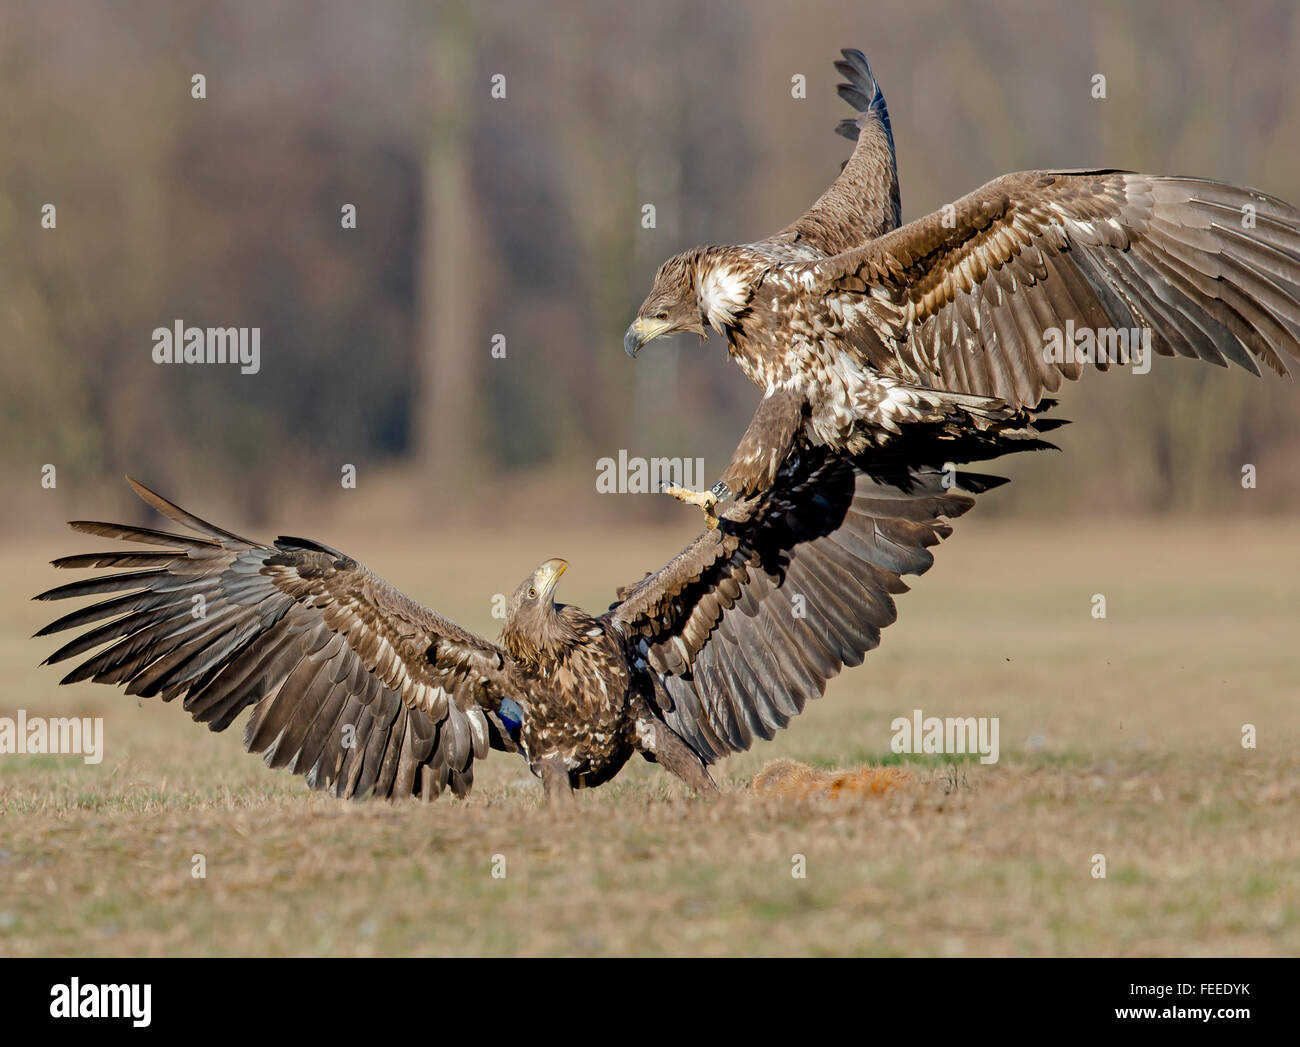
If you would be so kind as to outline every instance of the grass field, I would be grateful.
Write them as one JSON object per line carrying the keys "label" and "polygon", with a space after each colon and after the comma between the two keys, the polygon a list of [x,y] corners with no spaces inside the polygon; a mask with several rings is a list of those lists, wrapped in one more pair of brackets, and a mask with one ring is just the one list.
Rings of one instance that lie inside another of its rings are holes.
{"label": "grass field", "polygon": [[[88,683],[59,689],[56,670],[36,666],[55,644],[28,638],[52,610],[24,598],[61,580],[43,561],[91,546],[70,533],[55,544],[11,544],[0,558],[8,588],[0,607],[0,714],[105,716],[106,757],[95,767],[76,757],[0,756],[0,955],[768,954],[979,955],[1300,954],[1300,535],[1293,520],[1168,524],[1101,518],[1088,525],[1007,523],[969,518],[939,552],[936,568],[900,600],[900,619],[863,666],[847,673],[782,736],[714,769],[723,795],[696,800],[660,770],[637,760],[612,785],[581,795],[573,813],[552,814],[519,758],[493,753],[467,802],[346,804],[309,793],[301,781],[242,753],[237,729],[213,736],[175,708]],[[560,598],[602,608],[615,586],[664,561],[687,533],[683,530],[604,532],[597,543],[522,532],[460,536],[319,533],[462,624],[496,635],[489,602],[550,554],[570,559]],[[889,722],[918,708],[928,715],[999,716],[1001,762],[892,755]],[[797,798],[754,795],[748,781],[777,757],[837,768],[897,763],[910,773],[902,786],[879,795]],[[1245,723],[1256,725],[1258,748],[1241,747]],[[1095,593],[1107,597],[1106,619],[1091,617]],[[1106,856],[1107,877],[1093,878],[1095,854]],[[194,855],[205,856],[206,878],[192,877]],[[792,876],[796,855],[805,856],[806,878]]]}

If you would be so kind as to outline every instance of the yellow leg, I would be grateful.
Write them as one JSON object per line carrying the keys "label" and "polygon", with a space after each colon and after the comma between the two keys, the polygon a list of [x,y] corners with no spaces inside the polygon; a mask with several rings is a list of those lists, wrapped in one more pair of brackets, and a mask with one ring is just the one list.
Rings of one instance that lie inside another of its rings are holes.
{"label": "yellow leg", "polygon": [[716,512],[718,497],[711,491],[697,491],[674,484],[666,484],[661,487],[661,491],[684,503],[695,505],[702,509],[706,518],[706,524],[709,529],[716,529],[718,525],[718,518]]}

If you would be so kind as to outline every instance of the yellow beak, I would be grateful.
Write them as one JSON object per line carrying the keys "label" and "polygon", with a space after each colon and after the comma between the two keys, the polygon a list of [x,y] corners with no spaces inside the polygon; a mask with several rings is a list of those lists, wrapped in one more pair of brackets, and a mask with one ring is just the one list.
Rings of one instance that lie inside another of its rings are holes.
{"label": "yellow beak", "polygon": [[652,318],[637,318],[628,329],[625,335],[624,344],[625,350],[630,357],[634,358],[639,350],[649,341],[669,331],[672,325],[669,321]]}
{"label": "yellow beak", "polygon": [[549,599],[560,577],[567,570],[568,564],[564,559],[553,558],[542,564],[535,573],[536,584],[542,595]]}

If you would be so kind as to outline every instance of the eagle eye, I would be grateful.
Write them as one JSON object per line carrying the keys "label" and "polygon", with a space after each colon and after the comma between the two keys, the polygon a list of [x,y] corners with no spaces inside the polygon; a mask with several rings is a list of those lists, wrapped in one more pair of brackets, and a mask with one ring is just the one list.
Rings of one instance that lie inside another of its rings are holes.
{"label": "eagle eye", "polygon": [[530,587],[527,593],[528,599],[536,599],[537,595],[537,591],[535,587]]}
{"label": "eagle eye", "polygon": [[661,311],[655,314],[655,319],[660,320],[667,320],[668,316],[667,311]]}

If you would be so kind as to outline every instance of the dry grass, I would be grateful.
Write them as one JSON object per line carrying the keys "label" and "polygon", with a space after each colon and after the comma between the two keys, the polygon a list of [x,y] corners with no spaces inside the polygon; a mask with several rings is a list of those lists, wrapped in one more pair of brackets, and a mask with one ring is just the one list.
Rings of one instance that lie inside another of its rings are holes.
{"label": "dry grass", "polygon": [[[844,676],[788,732],[718,768],[722,797],[696,801],[659,770],[638,762],[611,785],[581,796],[574,814],[552,815],[518,759],[494,754],[468,802],[348,805],[320,797],[242,753],[236,731],[212,736],[175,709],[88,684],[58,689],[56,672],[36,665],[53,645],[28,639],[50,610],[24,598],[54,581],[43,559],[87,547],[73,538],[5,550],[0,565],[12,585],[0,607],[1,713],[105,715],[107,757],[96,767],[66,757],[0,757],[0,954],[97,954],[993,954],[1294,954],[1300,951],[1300,671],[1295,593],[1300,553],[1293,522],[1164,527],[1114,519],[1089,526],[1001,524],[966,520],[865,666]],[[489,600],[550,554],[571,559],[561,596],[591,607],[673,551],[686,531],[623,534],[584,546],[522,534],[463,536],[320,534],[470,627],[494,632]],[[889,721],[920,707],[927,715],[1000,716],[1002,760],[996,765],[891,755]],[[751,779],[774,760],[798,760],[812,772],[770,770],[753,791]],[[1243,722],[1257,726],[1260,748],[1243,751],[1238,740]],[[1092,594],[1107,595],[1108,618],[1091,619]],[[1093,854],[1107,856],[1107,878],[1092,878]],[[193,855],[206,857],[206,879],[191,877]],[[504,856],[505,878],[492,876],[496,855]],[[865,776],[822,771],[868,767]],[[807,878],[791,876],[802,854]]]}

